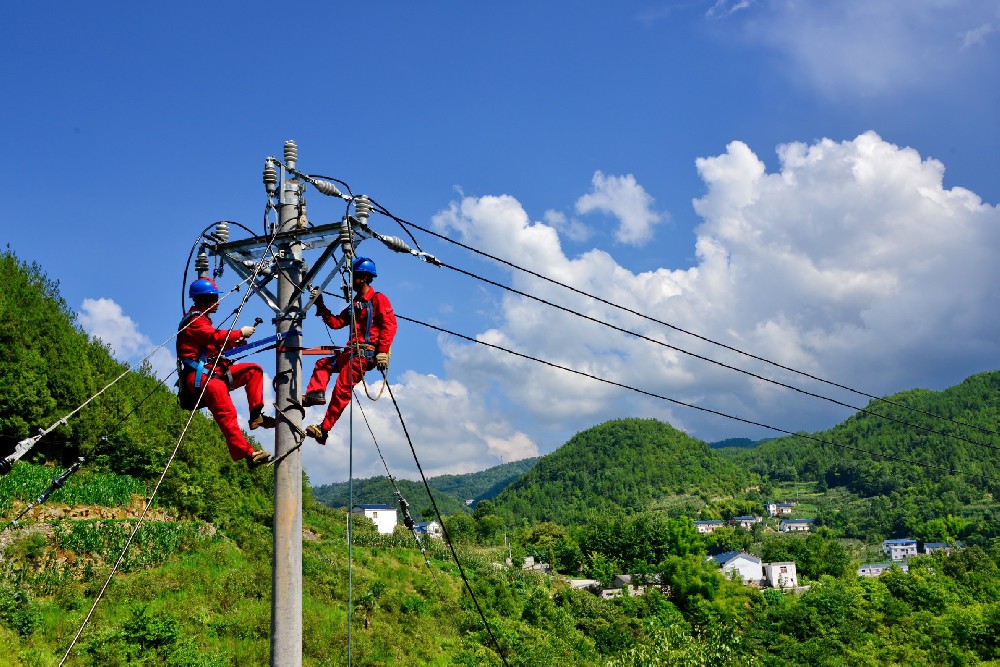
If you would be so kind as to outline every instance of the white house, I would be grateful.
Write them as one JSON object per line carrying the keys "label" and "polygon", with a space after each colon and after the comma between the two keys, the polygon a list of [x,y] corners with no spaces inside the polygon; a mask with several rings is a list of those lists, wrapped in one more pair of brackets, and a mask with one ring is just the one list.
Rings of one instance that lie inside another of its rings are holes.
{"label": "white house", "polygon": [[725,522],[718,520],[702,520],[694,522],[695,527],[699,534],[708,534],[712,533],[716,530],[725,526]]}
{"label": "white house", "polygon": [[856,573],[860,576],[871,577],[878,577],[885,571],[894,567],[898,567],[904,572],[908,572],[908,564],[905,562],[893,562],[889,563],[876,563],[862,564]]}
{"label": "white house", "polygon": [[936,552],[940,551],[946,554],[950,554],[953,549],[963,547],[962,542],[956,542],[954,546],[941,542],[937,543],[924,543],[924,553],[929,555]]}
{"label": "white house", "polygon": [[780,532],[809,532],[814,521],[814,519],[782,519],[779,525]]}
{"label": "white house", "polygon": [[766,503],[764,506],[769,516],[772,517],[782,516],[791,514],[792,511],[795,506],[795,503]]}
{"label": "white house", "polygon": [[902,560],[918,554],[916,540],[908,538],[902,539],[892,539],[883,541],[882,545],[882,549],[886,556],[890,557],[891,560]]}
{"label": "white house", "polygon": [[375,524],[379,534],[392,534],[397,522],[397,511],[395,507],[389,505],[379,504],[360,504],[353,507],[353,513],[363,513],[365,517],[371,519]]}
{"label": "white house", "polygon": [[431,537],[439,539],[443,539],[443,533],[441,525],[436,521],[432,521],[428,522],[421,522],[415,523],[414,528],[415,531],[421,534],[425,534]]}
{"label": "white house", "polygon": [[762,521],[762,517],[752,516],[741,516],[735,517],[730,520],[731,524],[738,526],[746,530],[750,530],[755,523]]}
{"label": "white house", "polygon": [[781,589],[792,589],[798,586],[796,567],[795,562],[777,562],[763,564],[764,572],[764,578],[769,587]]}
{"label": "white house", "polygon": [[744,583],[753,584],[759,584],[764,578],[762,563],[760,559],[750,554],[740,551],[731,551],[708,558],[718,564],[724,574],[728,575],[734,571],[738,572]]}

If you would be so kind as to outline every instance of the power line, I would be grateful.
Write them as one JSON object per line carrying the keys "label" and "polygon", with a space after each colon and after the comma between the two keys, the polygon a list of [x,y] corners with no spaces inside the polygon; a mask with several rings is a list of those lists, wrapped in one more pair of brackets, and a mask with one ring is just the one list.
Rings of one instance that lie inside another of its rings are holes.
{"label": "power line", "polygon": [[420,231],[521,272],[617,309],[743,356],[807,378],[828,385],[856,394],[877,402],[914,412],[993,435],[1000,435],[1000,431],[950,418],[927,411],[887,398],[882,397],[793,368],[715,340],[673,324],[653,317],[559,281],[458,241],[396,216],[380,206],[377,211],[404,226],[408,225]]}
{"label": "power line", "polygon": [[802,432],[796,432],[679,400],[558,364],[507,348],[401,315],[396,313],[397,319],[417,324],[474,343],[502,351],[521,358],[575,374],[613,386],[625,389],[653,398],[666,401],[677,405],[788,435],[799,437],[824,445],[845,449],[884,459],[949,473],[973,476],[992,481],[1000,482],[1000,477],[924,463],[845,444],[841,444],[827,440]]}
{"label": "power line", "polygon": [[547,300],[440,261],[441,266],[507,291],[617,331],[695,358],[795,392],[890,421],[932,434],[955,439],[994,450],[1000,450],[1000,447],[954,434],[943,432],[888,415],[876,412],[867,408],[850,404],[837,399],[819,394],[698,354],[634,331],[623,328],[608,322]]}

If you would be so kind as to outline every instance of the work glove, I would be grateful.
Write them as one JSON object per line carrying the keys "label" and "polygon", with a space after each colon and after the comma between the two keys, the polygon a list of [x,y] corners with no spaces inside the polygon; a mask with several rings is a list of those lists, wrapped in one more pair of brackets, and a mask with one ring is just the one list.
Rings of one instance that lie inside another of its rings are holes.
{"label": "work glove", "polygon": [[246,339],[250,338],[255,332],[255,327],[251,326],[245,326],[240,329],[242,337]]}
{"label": "work glove", "polygon": [[318,287],[313,287],[310,291],[310,295],[314,302],[315,306],[321,306],[323,303],[323,295],[322,290]]}
{"label": "work glove", "polygon": [[375,362],[376,366],[379,370],[383,371],[387,370],[389,363],[389,353],[379,353],[375,355]]}

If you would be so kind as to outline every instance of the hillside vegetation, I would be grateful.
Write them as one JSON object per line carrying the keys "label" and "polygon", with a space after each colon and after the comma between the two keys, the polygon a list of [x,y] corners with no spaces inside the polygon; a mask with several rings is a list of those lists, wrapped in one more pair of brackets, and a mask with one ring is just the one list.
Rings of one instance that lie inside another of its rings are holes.
{"label": "hillside vegetation", "polygon": [[649,508],[655,500],[668,496],[694,493],[731,495],[739,492],[749,485],[751,477],[737,466],[712,451],[706,444],[656,420],[624,419],[605,423],[577,434],[555,452],[542,458],[532,469],[497,495],[495,503],[500,513],[510,520],[545,521],[577,523],[588,518],[618,511],[640,511]]}

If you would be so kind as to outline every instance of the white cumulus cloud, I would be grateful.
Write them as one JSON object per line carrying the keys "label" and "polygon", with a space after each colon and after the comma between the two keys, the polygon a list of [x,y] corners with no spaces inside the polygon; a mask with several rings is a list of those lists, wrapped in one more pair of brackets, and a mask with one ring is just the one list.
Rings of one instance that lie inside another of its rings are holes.
{"label": "white cumulus cloud", "polygon": [[[111,299],[105,298],[92,299],[87,297],[83,302],[78,317],[80,324],[89,335],[100,340],[109,346],[121,361],[133,364],[151,352],[154,346],[150,339],[139,331],[136,322],[123,312],[121,306]],[[176,368],[173,354],[165,348],[160,348],[153,353],[149,360],[156,377],[165,378]]]}
{"label": "white cumulus cloud", "polygon": [[[528,435],[513,428],[509,420],[497,415],[487,406],[485,394],[478,394],[458,380],[440,378],[434,375],[405,372],[399,381],[392,384],[392,392],[398,401],[420,465],[427,476],[476,472],[499,464],[538,455],[540,450]],[[325,447],[308,440],[302,462],[312,480],[323,483],[348,479],[352,443],[354,477],[384,476],[386,465],[395,477],[415,479],[420,477],[413,455],[388,392],[375,403],[367,397],[361,384],[355,391],[361,402],[353,405],[353,415],[347,410],[333,429]],[[367,376],[372,397],[377,395],[382,382],[374,372]],[[324,408],[311,408],[305,423],[320,423]],[[378,451],[386,460],[384,465]]]}
{"label": "white cumulus cloud", "polygon": [[624,176],[606,176],[598,170],[592,178],[593,191],[582,196],[576,203],[575,207],[577,212],[582,215],[597,211],[615,216],[620,222],[614,236],[619,242],[632,245],[639,245],[646,242],[652,237],[654,225],[662,220],[662,216],[652,209],[653,199],[636,181],[632,173]]}
{"label": "white cumulus cloud", "polygon": [[[1000,241],[1000,213],[967,189],[943,187],[944,165],[867,133],[850,140],[779,146],[780,168],[772,174],[744,142],[731,142],[725,153],[696,162],[707,192],[693,203],[702,218],[695,249],[699,263],[688,269],[633,273],[598,248],[570,258],[561,250],[557,229],[531,219],[513,197],[466,197],[436,217],[437,228],[459,234],[464,242],[504,256],[607,301],[791,367],[879,395],[925,385],[938,389],[994,366],[999,350],[994,336],[1000,321],[993,293],[1000,271],[991,254]],[[790,430],[827,428],[851,411],[694,358],[670,345],[856,405],[865,405],[868,399],[809,384],[803,377],[722,349],[668,327],[513,271],[511,286],[664,344],[630,336],[520,296],[502,295],[499,312],[478,339],[643,391]],[[484,347],[451,342],[444,348],[450,377],[472,396],[486,396],[497,386],[514,409],[505,411],[515,429],[553,440],[541,449],[562,443],[556,434],[574,432],[607,419],[624,416],[655,416],[707,439],[753,434],[754,428]]]}

